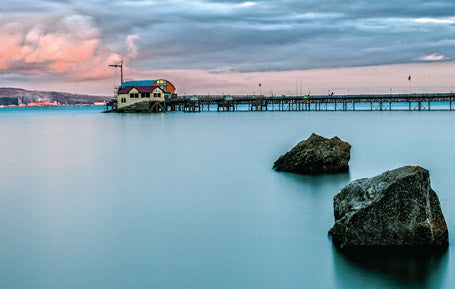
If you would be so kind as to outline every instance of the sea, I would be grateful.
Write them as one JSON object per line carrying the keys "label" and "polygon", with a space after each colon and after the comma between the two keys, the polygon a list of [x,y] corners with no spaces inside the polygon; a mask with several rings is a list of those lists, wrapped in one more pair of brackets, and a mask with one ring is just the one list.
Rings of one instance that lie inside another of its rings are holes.
{"label": "sea", "polygon": [[[455,111],[305,111],[221,112],[142,114],[106,114],[101,107],[58,107],[54,108],[0,108],[0,288],[72,289],[81,288],[156,288],[183,289],[196,288],[269,289],[286,288],[455,288]],[[429,170],[432,187],[438,195],[449,230],[450,246],[445,252],[437,253],[427,251],[367,253],[347,255],[334,247],[327,231],[334,225],[333,198],[348,183],[359,178],[370,177],[406,165],[419,165]],[[304,176],[272,170],[274,160],[314,133],[327,137],[338,136],[352,145],[349,173],[315,176]]]}

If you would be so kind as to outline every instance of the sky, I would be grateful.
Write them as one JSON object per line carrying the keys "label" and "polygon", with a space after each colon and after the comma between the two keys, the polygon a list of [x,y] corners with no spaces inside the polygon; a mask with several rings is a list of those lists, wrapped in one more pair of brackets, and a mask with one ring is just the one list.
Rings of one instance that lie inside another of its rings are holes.
{"label": "sky", "polygon": [[108,66],[124,61],[125,80],[167,79],[175,85],[179,94],[261,94],[271,95],[318,94],[393,93],[446,92],[455,91],[455,1],[391,0],[358,1],[346,0],[223,1],[139,0],[132,1],[94,0],[69,1],[57,0],[28,1],[20,0],[3,0],[0,10],[0,87],[18,87],[27,89],[50,90],[113,96],[115,87],[120,81],[119,70]]}

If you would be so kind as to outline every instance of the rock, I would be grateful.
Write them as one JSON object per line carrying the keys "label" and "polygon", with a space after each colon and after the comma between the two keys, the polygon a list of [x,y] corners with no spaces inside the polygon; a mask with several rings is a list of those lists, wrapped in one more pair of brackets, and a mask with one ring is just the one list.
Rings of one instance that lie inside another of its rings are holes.
{"label": "rock", "polygon": [[272,167],[278,171],[284,171],[302,174],[314,174],[331,173],[346,172],[350,169],[348,163],[350,159],[350,144],[341,140],[337,136],[329,139],[320,136],[313,133],[308,139],[300,142],[288,152],[277,159]]}
{"label": "rock", "polygon": [[336,247],[343,249],[357,248],[388,247],[438,247],[443,248],[448,246],[448,232],[446,223],[440,207],[439,199],[431,187],[428,170],[417,166],[405,166],[382,174],[376,177],[360,179],[352,182],[342,189],[340,193],[335,196],[333,201],[334,207],[335,223],[329,232]]}

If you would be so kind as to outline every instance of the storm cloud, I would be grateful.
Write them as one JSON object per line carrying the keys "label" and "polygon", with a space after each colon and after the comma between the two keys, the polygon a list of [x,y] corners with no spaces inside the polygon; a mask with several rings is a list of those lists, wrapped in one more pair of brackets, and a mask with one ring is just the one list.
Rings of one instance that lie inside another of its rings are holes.
{"label": "storm cloud", "polygon": [[[131,33],[139,35],[138,47],[141,55],[134,66],[139,68],[176,69],[186,68],[209,69],[230,68],[237,71],[266,71],[390,64],[417,62],[429,55],[442,55],[446,61],[453,58],[455,3],[448,1],[260,1],[253,2],[231,1],[135,1],[117,4],[105,14],[101,13],[94,17],[104,32],[104,37],[122,39]],[[110,28],[108,22],[116,23]],[[118,22],[114,19],[123,19]]]}

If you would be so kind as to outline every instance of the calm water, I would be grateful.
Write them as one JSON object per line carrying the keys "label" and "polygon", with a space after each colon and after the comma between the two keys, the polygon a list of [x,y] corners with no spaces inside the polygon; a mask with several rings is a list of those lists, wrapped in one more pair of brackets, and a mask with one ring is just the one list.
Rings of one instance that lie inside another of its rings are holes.
{"label": "calm water", "polygon": [[[0,288],[298,288],[455,288],[455,250],[452,244],[444,254],[386,254],[346,256],[336,251],[326,233],[334,223],[332,199],[346,183],[358,178],[374,176],[386,170],[409,164],[420,165],[430,170],[432,185],[439,197],[453,243],[455,228],[455,130],[455,112],[404,112],[271,112],[132,114],[101,114],[99,108],[43,108],[39,109],[0,109],[1,156],[0,169]],[[329,137],[336,135],[352,143],[350,174],[311,177],[276,172],[271,169],[275,159],[313,132]]]}

